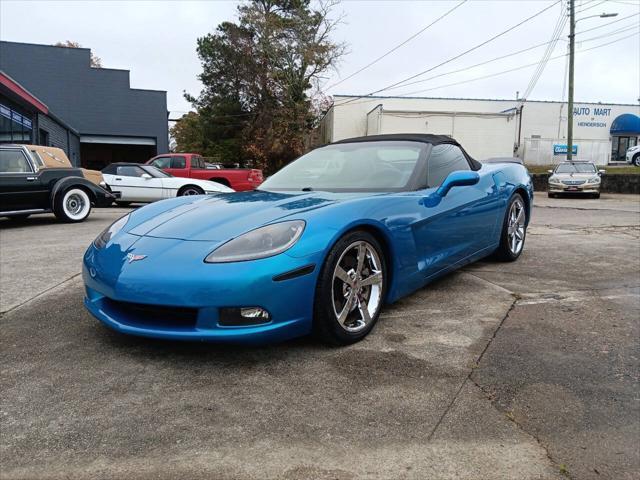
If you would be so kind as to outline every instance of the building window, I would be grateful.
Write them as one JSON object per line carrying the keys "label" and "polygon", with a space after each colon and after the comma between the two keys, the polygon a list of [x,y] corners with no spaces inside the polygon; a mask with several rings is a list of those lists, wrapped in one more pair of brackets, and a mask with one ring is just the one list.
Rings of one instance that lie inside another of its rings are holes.
{"label": "building window", "polygon": [[32,120],[9,108],[4,105],[0,104],[0,143],[31,143],[32,139],[32,131],[33,127]]}
{"label": "building window", "polygon": [[39,129],[39,145],[46,146],[50,146],[49,141],[49,132],[43,129]]}

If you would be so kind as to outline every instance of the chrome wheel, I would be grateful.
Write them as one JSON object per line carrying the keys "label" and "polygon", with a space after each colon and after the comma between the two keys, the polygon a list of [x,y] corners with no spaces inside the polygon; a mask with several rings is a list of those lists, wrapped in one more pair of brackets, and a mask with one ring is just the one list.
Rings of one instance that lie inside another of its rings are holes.
{"label": "chrome wheel", "polygon": [[78,194],[71,194],[66,199],[66,203],[65,207],[67,211],[71,216],[75,216],[79,214],[83,209],[85,205],[84,199]]}
{"label": "chrome wheel", "polygon": [[201,195],[202,193],[201,191],[195,188],[187,188],[182,192],[182,196],[188,196],[197,195]]}
{"label": "chrome wheel", "polygon": [[509,249],[513,255],[518,255],[522,249],[525,237],[525,226],[526,216],[524,204],[518,197],[512,204],[509,211],[507,228],[508,244]]}
{"label": "chrome wheel", "polygon": [[333,311],[338,322],[342,328],[348,332],[359,332],[368,326],[377,314],[382,302],[383,284],[384,280],[381,260],[375,248],[369,243],[365,241],[356,241],[348,246],[341,255],[334,270],[332,282],[332,295]]}
{"label": "chrome wheel", "polygon": [[77,188],[72,188],[66,192],[61,200],[61,207],[63,215],[67,220],[74,221],[80,221],[85,219],[89,214],[91,207],[90,199],[84,190]]}

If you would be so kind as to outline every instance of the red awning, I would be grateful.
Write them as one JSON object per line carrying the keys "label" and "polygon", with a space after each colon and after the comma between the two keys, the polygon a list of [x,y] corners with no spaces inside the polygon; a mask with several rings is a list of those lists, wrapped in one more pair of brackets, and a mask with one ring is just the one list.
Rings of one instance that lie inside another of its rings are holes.
{"label": "red awning", "polygon": [[47,105],[42,102],[29,92],[17,82],[0,70],[0,85],[5,87],[16,96],[23,100],[40,112],[47,115],[49,112]]}

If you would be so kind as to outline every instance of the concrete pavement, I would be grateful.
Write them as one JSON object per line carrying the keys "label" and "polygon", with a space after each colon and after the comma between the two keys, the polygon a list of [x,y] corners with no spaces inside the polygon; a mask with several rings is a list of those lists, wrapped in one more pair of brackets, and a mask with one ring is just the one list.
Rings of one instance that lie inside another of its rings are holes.
{"label": "concrete pavement", "polygon": [[[638,197],[604,196],[600,200],[538,199],[524,257],[514,264],[482,262],[433,284],[385,310],[376,330],[364,341],[348,348],[330,349],[308,339],[257,348],[162,342],[122,336],[102,327],[82,309],[79,261],[85,246],[111,221],[123,213],[122,209],[95,211],[95,225],[69,234],[62,226],[39,220],[37,225],[10,227],[0,221],[1,298],[10,293],[0,324],[0,464],[4,478],[216,478],[351,479],[355,478],[466,479],[636,478],[640,470],[638,397],[638,334],[640,253],[637,238],[640,227]],[[44,236],[70,250],[49,249],[48,262],[60,266],[61,275],[33,267],[31,258],[15,255],[38,244]],[[24,289],[9,284],[15,278],[25,278]]]}

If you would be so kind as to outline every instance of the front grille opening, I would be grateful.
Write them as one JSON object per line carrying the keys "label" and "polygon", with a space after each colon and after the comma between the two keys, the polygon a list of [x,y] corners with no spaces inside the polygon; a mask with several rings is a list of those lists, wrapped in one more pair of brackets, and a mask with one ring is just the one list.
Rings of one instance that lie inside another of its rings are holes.
{"label": "front grille opening", "polygon": [[178,329],[191,328],[195,327],[197,320],[198,310],[194,308],[163,306],[126,302],[105,298],[102,306],[120,322],[135,326]]}

